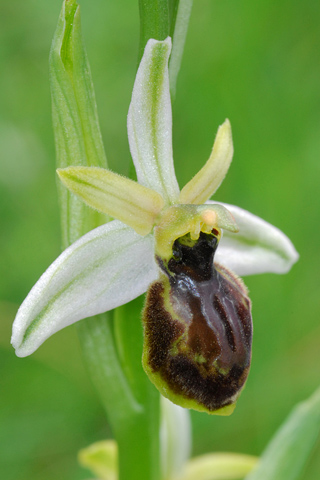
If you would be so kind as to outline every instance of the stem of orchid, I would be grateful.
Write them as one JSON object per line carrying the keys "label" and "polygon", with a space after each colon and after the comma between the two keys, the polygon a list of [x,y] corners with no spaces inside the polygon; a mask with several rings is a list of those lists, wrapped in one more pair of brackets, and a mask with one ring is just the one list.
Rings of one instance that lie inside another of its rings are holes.
{"label": "stem of orchid", "polygon": [[169,7],[168,0],[139,0],[140,28],[140,35],[139,56],[138,61],[140,62],[146,45],[149,39],[164,40],[167,38],[170,32],[170,26]]}
{"label": "stem of orchid", "polygon": [[[78,330],[82,348],[90,375],[98,391],[101,400],[104,406],[119,448],[119,480],[142,480],[160,480],[159,469],[159,395],[154,387],[150,388],[148,380],[141,367],[141,327],[140,322],[128,321],[127,309],[132,307],[126,306],[115,311],[115,325],[113,329],[112,314],[109,312],[83,321],[78,324]],[[128,353],[129,336],[131,341]],[[131,357],[132,364],[127,363]]]}
{"label": "stem of orchid", "polygon": [[140,297],[133,301],[116,309],[114,321],[114,333],[120,362],[134,396],[137,400],[142,409],[141,417],[131,418],[136,424],[132,425],[134,440],[133,445],[139,444],[139,448],[135,453],[135,461],[141,463],[140,467],[136,466],[136,468],[144,468],[144,474],[133,478],[132,470],[130,476],[123,474],[122,478],[120,470],[120,479],[135,478],[151,480],[160,480],[160,396],[158,391],[149,380],[143,369],[141,360],[143,344],[143,338],[142,325],[140,321],[131,321],[130,317],[134,317],[136,320],[140,317],[143,306],[144,298]]}

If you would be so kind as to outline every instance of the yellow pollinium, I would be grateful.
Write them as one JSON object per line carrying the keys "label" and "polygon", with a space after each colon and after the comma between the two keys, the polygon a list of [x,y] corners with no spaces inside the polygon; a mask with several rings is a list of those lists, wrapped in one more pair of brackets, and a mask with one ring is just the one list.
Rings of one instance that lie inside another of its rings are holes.
{"label": "yellow pollinium", "polygon": [[233,232],[237,232],[238,228],[232,215],[226,208],[221,205],[216,204],[208,205],[197,205],[188,204],[184,205],[175,205],[164,210],[158,220],[154,230],[156,244],[155,247],[155,253],[160,256],[163,260],[169,260],[172,255],[173,244],[175,240],[189,233],[192,240],[198,240],[200,232],[211,233],[214,228],[216,230],[215,234],[220,240],[221,232],[221,228],[229,230]]}

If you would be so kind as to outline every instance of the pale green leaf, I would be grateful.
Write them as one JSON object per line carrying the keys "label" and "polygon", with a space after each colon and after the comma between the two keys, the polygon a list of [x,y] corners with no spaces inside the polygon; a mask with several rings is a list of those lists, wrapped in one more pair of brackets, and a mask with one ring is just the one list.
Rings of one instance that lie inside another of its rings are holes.
{"label": "pale green leaf", "polygon": [[309,399],[297,405],[271,441],[261,458],[256,468],[251,474],[246,477],[246,480],[296,480],[301,474],[307,460],[311,453],[320,432],[320,389],[318,389]]}
{"label": "pale green leaf", "polygon": [[[90,69],[82,39],[80,20],[80,8],[75,0],[68,0],[63,3],[52,45],[49,59],[54,133],[56,150],[57,167],[66,167],[72,165],[82,165],[106,167],[107,163],[99,125],[96,102]],[[106,217],[101,218],[101,214],[87,214],[88,207],[60,184],[59,190],[61,210],[63,246],[67,246],[78,238],[79,225],[83,233],[95,227],[97,223],[106,221]]]}

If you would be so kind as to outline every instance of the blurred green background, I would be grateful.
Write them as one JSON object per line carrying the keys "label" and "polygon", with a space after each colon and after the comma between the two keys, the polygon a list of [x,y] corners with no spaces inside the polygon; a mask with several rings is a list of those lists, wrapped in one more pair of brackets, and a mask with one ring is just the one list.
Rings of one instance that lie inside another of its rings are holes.
{"label": "blurred green background", "polygon": [[[174,156],[179,183],[182,187],[208,158],[217,128],[227,116],[231,120],[235,147],[234,161],[226,179],[215,198],[246,208],[281,228],[292,239],[302,258],[287,276],[265,275],[245,278],[253,303],[254,327],[253,363],[249,379],[234,414],[226,418],[193,413],[194,455],[216,450],[259,454],[295,404],[309,396],[320,383],[319,202],[320,156],[320,92],[319,30],[320,4],[318,0],[263,0],[200,0],[194,4],[174,106]],[[88,478],[88,474],[77,465],[76,454],[80,448],[111,435],[104,414],[86,373],[74,327],[63,330],[50,339],[31,358],[17,359],[9,343],[11,326],[17,308],[40,275],[60,252],[60,239],[48,71],[48,54],[61,4],[60,0],[34,0],[8,2],[1,0],[0,5],[0,204],[1,220],[0,243],[1,258],[0,295],[0,477],[9,480],[75,480]],[[126,175],[130,159],[126,134],[126,117],[136,70],[139,32],[138,6],[135,0],[81,0],[84,37],[91,65],[103,135],[110,167]],[[320,478],[320,443],[300,479],[316,480]]]}

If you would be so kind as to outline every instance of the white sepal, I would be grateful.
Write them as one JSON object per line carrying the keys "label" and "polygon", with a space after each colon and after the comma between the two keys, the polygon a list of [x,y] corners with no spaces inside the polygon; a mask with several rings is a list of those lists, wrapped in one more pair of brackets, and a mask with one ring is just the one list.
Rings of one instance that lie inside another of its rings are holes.
{"label": "white sepal", "polygon": [[61,329],[79,320],[110,310],[130,301],[146,291],[149,284],[157,278],[157,268],[153,256],[154,242],[152,235],[143,237],[137,234],[129,227],[118,221],[112,221],[93,230],[79,239],[63,252],[41,277],[29,294],[19,309],[13,325],[13,332],[11,341],[17,355],[21,357],[31,354],[50,336]]}
{"label": "white sepal", "polygon": [[251,213],[239,207],[225,203],[208,201],[207,203],[219,203],[227,208],[233,216],[239,228],[239,233],[234,233],[224,232],[215,256],[216,263],[220,263],[233,271],[240,276],[263,273],[274,273],[283,274],[288,272],[294,263],[298,260],[299,256],[295,248],[290,240],[281,230]]}
{"label": "white sepal", "polygon": [[171,40],[169,37],[164,41],[149,40],[147,44],[137,73],[128,115],[128,133],[130,149],[135,166],[139,183],[156,191],[161,194],[167,204],[176,203],[179,193],[179,189],[174,170],[172,148],[172,117],[169,87],[168,61],[171,50]]}

